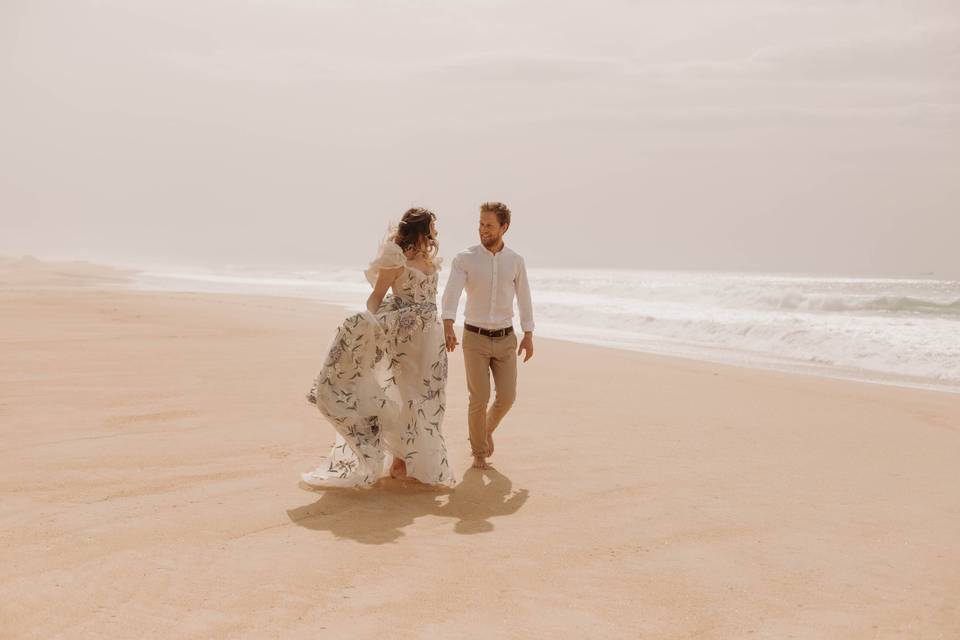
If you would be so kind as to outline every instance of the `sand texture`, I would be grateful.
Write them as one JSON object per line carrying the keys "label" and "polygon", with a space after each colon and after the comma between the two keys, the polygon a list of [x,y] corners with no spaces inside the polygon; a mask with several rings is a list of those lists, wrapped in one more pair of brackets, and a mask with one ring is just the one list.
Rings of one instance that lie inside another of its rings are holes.
{"label": "sand texture", "polygon": [[736,368],[538,339],[536,358],[521,366],[518,403],[500,428],[493,472],[467,471],[466,393],[460,352],[451,356],[446,433],[459,486],[443,492],[386,479],[369,491],[311,491],[298,483],[300,473],[320,464],[334,433],[302,398],[344,311],[295,299],[137,292],[98,285],[122,283],[123,274],[91,266],[5,261],[0,266],[0,638],[756,638],[787,639],[960,638],[960,396]]}

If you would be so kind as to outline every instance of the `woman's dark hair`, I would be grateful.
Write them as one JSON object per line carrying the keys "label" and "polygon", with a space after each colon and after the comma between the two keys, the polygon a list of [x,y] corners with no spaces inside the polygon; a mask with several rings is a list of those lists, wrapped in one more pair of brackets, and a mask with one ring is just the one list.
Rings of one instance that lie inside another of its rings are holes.
{"label": "woman's dark hair", "polygon": [[406,210],[399,223],[393,239],[395,243],[405,251],[412,248],[425,252],[428,258],[432,260],[438,252],[438,244],[431,234],[431,224],[436,218],[434,213],[424,208],[417,207]]}

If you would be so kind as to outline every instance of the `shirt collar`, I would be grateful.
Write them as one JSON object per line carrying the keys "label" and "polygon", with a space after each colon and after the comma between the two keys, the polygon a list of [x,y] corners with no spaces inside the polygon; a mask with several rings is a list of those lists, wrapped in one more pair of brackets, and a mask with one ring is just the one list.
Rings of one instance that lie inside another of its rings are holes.
{"label": "shirt collar", "polygon": [[501,251],[497,253],[499,254],[495,254],[489,250],[481,243],[478,246],[483,252],[490,256],[493,256],[505,254],[508,250],[508,248],[505,243]]}

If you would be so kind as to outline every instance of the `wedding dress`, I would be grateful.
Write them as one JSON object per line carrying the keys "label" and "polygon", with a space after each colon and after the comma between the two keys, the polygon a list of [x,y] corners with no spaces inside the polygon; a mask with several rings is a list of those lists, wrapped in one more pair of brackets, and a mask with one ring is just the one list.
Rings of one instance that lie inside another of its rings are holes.
{"label": "wedding dress", "polygon": [[392,241],[386,241],[364,274],[373,286],[381,269],[404,267],[375,314],[366,311],[348,317],[339,327],[308,397],[336,430],[336,442],[322,465],[301,477],[306,483],[318,486],[371,486],[382,476],[391,458],[402,458],[406,464],[407,475],[424,483],[450,486],[454,484],[441,427],[445,410],[445,389],[448,367],[443,331],[439,322],[436,304],[439,264],[434,273],[428,274],[408,265],[401,248]]}

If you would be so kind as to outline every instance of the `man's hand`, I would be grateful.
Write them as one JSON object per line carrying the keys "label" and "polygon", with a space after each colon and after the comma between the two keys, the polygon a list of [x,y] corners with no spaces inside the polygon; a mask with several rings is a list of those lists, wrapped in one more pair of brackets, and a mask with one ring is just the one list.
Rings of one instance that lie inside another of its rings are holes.
{"label": "man's hand", "polygon": [[444,320],[444,333],[446,348],[448,352],[453,352],[458,344],[458,341],[453,326],[453,320]]}
{"label": "man's hand", "polygon": [[534,354],[533,339],[533,332],[525,332],[525,333],[519,345],[517,355],[519,356],[525,352],[523,360],[525,362],[532,358]]}

